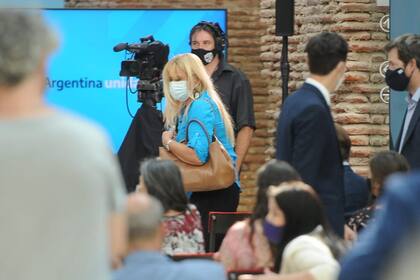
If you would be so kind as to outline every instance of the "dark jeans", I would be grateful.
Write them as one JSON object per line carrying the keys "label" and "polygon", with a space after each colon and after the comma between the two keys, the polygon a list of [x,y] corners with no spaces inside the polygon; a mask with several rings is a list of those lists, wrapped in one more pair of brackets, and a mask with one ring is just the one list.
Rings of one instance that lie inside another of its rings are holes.
{"label": "dark jeans", "polygon": [[[195,192],[191,194],[190,201],[191,203],[195,204],[201,215],[201,220],[203,229],[203,233],[205,241],[205,246],[207,252],[208,250],[209,243],[208,224],[208,213],[212,211],[216,211],[231,212],[236,211],[237,207],[239,203],[239,199],[240,191],[235,182],[233,185],[225,189],[213,191],[203,192]],[[218,250],[222,242],[224,235],[216,235],[216,251]]]}

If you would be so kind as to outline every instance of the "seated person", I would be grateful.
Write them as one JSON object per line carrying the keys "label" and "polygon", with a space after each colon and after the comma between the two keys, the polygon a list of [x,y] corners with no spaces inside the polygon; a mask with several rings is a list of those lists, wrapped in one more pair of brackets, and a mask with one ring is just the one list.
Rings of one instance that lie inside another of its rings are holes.
{"label": "seated person", "polygon": [[375,211],[380,210],[381,206],[376,203],[378,197],[380,197],[383,191],[383,188],[386,178],[390,175],[397,172],[407,172],[409,169],[409,165],[404,156],[394,151],[382,151],[375,155],[370,161],[369,165],[371,174],[372,192],[372,196],[376,199],[372,204],[356,212],[348,219],[347,224],[351,229],[359,231],[367,226],[367,224]]}
{"label": "seated person", "polygon": [[278,185],[284,181],[300,180],[300,177],[296,170],[287,163],[283,161],[271,160],[260,168],[257,175],[257,182],[258,190],[256,203],[251,218],[235,223],[228,231],[223,241],[219,252],[215,254],[215,259],[222,262],[227,270],[253,269],[267,267],[272,267],[273,263],[270,247],[270,244],[275,245],[277,238],[271,239],[270,235],[266,236],[267,233],[263,231],[263,220],[267,213],[267,198],[266,193],[269,186],[274,185]]}
{"label": "seated person", "polygon": [[188,199],[184,191],[181,174],[178,167],[172,161],[155,159],[150,159],[143,162],[140,169],[140,183],[137,190],[146,192],[160,201],[165,211],[163,220],[166,231],[162,247],[163,252],[169,255],[173,255],[179,253],[204,253],[204,242],[200,214],[194,205],[188,203]]}
{"label": "seated person", "polygon": [[350,214],[367,206],[369,198],[369,186],[367,180],[354,172],[349,164],[349,160],[351,148],[351,141],[345,129],[341,125],[335,124],[340,151],[343,160],[344,178],[345,204],[345,214]]}
{"label": "seated person", "polygon": [[322,205],[315,191],[309,186],[301,182],[287,182],[275,187],[270,187],[268,194],[269,196],[268,200],[269,210],[264,222],[264,227],[273,236],[278,236],[279,241],[273,252],[273,256],[275,256],[274,266],[274,270],[277,274],[268,271],[263,275],[248,275],[240,276],[239,279],[284,280],[294,280],[298,279],[305,280],[328,280],[336,279],[340,269],[337,259],[344,253],[344,246],[342,241],[329,230]]}
{"label": "seated person", "polygon": [[222,266],[213,261],[207,260],[187,260],[175,262],[161,253],[161,245],[165,235],[165,228],[162,223],[163,213],[163,209],[158,200],[151,196],[141,193],[131,193],[127,201],[129,236],[129,254],[124,261],[125,266],[114,272],[113,280],[136,280],[140,279],[155,280],[176,280],[180,279],[187,280],[212,280],[225,279],[226,277]]}

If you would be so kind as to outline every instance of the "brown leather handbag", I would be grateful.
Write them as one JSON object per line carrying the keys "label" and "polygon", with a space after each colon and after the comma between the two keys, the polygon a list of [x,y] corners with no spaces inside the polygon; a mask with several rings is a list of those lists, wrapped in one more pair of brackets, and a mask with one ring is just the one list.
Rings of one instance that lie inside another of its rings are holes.
{"label": "brown leather handbag", "polygon": [[214,142],[211,142],[207,131],[203,124],[199,120],[193,119],[188,124],[186,130],[186,141],[188,144],[188,128],[191,123],[195,122],[200,125],[206,135],[209,142],[209,159],[204,165],[192,165],[181,160],[174,154],[162,147],[159,147],[159,158],[167,160],[172,160],[180,169],[184,185],[185,191],[191,192],[208,191],[218,190],[226,188],[232,185],[235,180],[235,169],[232,160],[223,146],[214,135]]}

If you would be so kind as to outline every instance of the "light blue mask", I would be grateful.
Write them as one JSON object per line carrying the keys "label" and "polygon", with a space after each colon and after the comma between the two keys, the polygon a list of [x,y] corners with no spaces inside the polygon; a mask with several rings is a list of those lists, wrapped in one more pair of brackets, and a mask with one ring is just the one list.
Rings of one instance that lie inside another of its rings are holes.
{"label": "light blue mask", "polygon": [[172,81],[169,83],[169,87],[170,95],[176,100],[182,102],[186,101],[189,97],[189,93],[187,85],[187,81],[183,80],[179,81]]}

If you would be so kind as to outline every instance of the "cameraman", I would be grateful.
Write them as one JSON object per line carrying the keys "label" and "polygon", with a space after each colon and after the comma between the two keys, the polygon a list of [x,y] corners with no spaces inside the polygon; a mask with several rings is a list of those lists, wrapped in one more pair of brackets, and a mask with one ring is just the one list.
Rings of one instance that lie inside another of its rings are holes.
{"label": "cameraman", "polygon": [[241,166],[249,147],[255,126],[255,122],[253,106],[253,98],[249,81],[245,74],[225,61],[223,52],[227,45],[227,38],[218,23],[202,21],[195,25],[190,32],[190,40],[191,52],[197,55],[203,63],[208,73],[211,77],[216,89],[229,112],[234,122],[235,139],[236,145],[235,150],[237,154],[237,169],[240,170]]}

